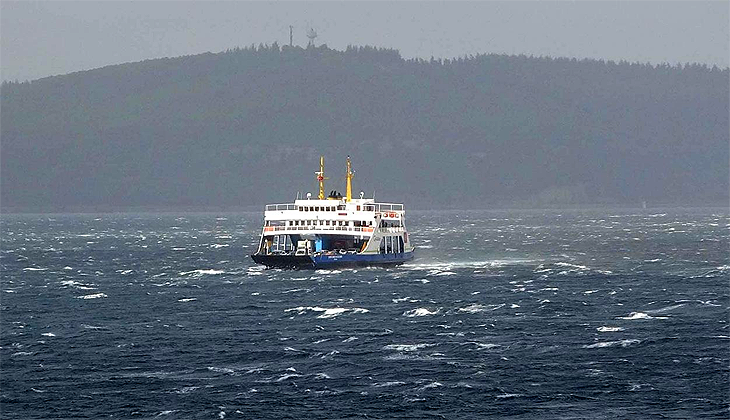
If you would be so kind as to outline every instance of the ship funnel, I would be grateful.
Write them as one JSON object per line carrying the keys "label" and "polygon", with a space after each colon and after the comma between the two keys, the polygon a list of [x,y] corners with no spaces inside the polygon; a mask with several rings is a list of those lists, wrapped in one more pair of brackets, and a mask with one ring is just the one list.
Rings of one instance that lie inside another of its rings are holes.
{"label": "ship funnel", "polygon": [[350,202],[352,198],[352,184],[351,186],[352,181],[353,173],[351,169],[351,162],[349,154],[347,157],[347,161],[346,184],[346,202]]}

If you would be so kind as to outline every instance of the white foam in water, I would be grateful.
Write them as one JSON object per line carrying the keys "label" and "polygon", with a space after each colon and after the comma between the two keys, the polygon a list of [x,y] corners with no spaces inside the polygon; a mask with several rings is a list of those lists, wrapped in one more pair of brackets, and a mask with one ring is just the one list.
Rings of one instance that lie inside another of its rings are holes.
{"label": "white foam in water", "polygon": [[400,381],[388,381],[390,382],[378,383],[372,385],[375,387],[384,387],[399,386],[404,385],[407,383]]}
{"label": "white foam in water", "polygon": [[642,340],[634,339],[627,339],[623,340],[603,342],[600,342],[589,345],[584,345],[583,348],[599,348],[610,347],[619,345],[622,347],[626,347],[631,345],[640,343]]}
{"label": "white foam in water", "polygon": [[323,319],[336,317],[347,312],[358,313],[366,313],[370,311],[368,309],[360,308],[350,308],[336,307],[332,308],[316,307],[298,307],[294,308],[290,308],[285,310],[285,312],[297,312],[301,314],[307,311],[324,312],[316,318],[321,318]]}
{"label": "white foam in water", "polygon": [[514,398],[523,396],[523,394],[511,393],[504,393],[506,394],[501,394],[494,397],[498,399]]}
{"label": "white foam in water", "polygon": [[476,342],[473,344],[476,344],[478,350],[482,350],[491,349],[499,346],[498,344],[488,343],[480,343]]}
{"label": "white foam in water", "polygon": [[90,299],[107,298],[108,296],[104,293],[95,293],[97,294],[93,294],[81,296],[76,297],[79,299]]}
{"label": "white foam in water", "polygon": [[418,317],[434,315],[438,314],[440,312],[440,308],[438,308],[432,311],[427,308],[417,308],[412,310],[404,312],[402,316],[411,317]]}
{"label": "white foam in water", "polygon": [[223,270],[207,269],[196,269],[198,270],[194,270],[185,272],[181,272],[178,274],[182,276],[187,275],[197,276],[208,275],[214,275],[223,274],[224,272]]}
{"label": "white foam in water", "polygon": [[382,347],[387,350],[391,350],[405,352],[412,352],[421,349],[433,346],[436,344],[423,343],[418,344],[393,344]]}
{"label": "white foam in water", "polygon": [[196,298],[181,298],[183,299],[178,299],[178,302],[186,302],[195,301],[198,299]]}
{"label": "white foam in water", "polygon": [[443,386],[441,383],[437,382],[432,382],[420,388],[421,390],[425,390],[425,389],[441,387]]}
{"label": "white foam in water", "polygon": [[24,268],[23,271],[46,271],[47,269],[48,268],[43,268],[27,267],[28,268]]}
{"label": "white foam in water", "polygon": [[513,265],[529,263],[535,260],[521,259],[493,259],[495,260],[471,261],[452,262],[444,263],[418,264],[405,264],[401,267],[411,270],[432,270],[440,272],[447,272],[454,269],[461,269],[465,268],[470,269],[478,268],[499,267],[507,265]]}
{"label": "white foam in water", "polygon": [[658,319],[666,319],[669,317],[654,317],[642,312],[632,312],[628,315],[630,316],[623,317],[619,317],[619,319],[631,320]]}
{"label": "white foam in water", "polygon": [[234,373],[234,370],[230,368],[209,367],[207,367],[207,368],[208,370],[213,372],[230,374]]}
{"label": "white foam in water", "polygon": [[48,333],[43,333],[40,335],[44,336],[49,337],[53,337],[57,336],[55,334],[51,332],[46,332]]}
{"label": "white foam in water", "polygon": [[290,378],[296,377],[300,377],[302,375],[291,373],[293,374],[287,374],[283,375],[276,380],[278,382],[280,382]]}
{"label": "white foam in water", "polygon": [[612,327],[602,326],[597,328],[597,331],[602,332],[615,332],[622,331],[625,329],[621,327]]}
{"label": "white foam in water", "polygon": [[505,304],[491,305],[487,305],[473,304],[463,308],[459,308],[459,312],[472,313],[477,313],[482,312],[493,311],[505,306]]}

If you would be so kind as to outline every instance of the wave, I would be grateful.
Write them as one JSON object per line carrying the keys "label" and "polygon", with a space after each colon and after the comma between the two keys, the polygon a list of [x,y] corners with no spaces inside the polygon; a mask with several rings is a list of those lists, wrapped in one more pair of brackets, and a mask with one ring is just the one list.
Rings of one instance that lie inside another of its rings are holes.
{"label": "wave", "polygon": [[183,299],[178,299],[178,302],[186,302],[195,301],[198,299],[196,298],[181,298]]}
{"label": "wave", "polygon": [[666,319],[669,317],[663,317],[657,316],[655,317],[642,312],[631,312],[628,316],[624,317],[619,317],[619,319],[631,320],[658,319]]}
{"label": "wave", "polygon": [[459,312],[472,313],[487,312],[494,311],[501,308],[507,304],[484,305],[478,304],[473,304],[466,307],[460,308],[458,310]]}
{"label": "wave", "polygon": [[384,346],[383,349],[404,352],[411,352],[425,348],[435,346],[435,344],[425,343],[418,344],[392,344]]}
{"label": "wave", "polygon": [[600,348],[611,347],[616,346],[627,347],[631,345],[637,344],[641,342],[641,340],[635,339],[626,339],[622,340],[604,342],[600,342],[588,345],[584,345],[583,348]]}
{"label": "wave", "polygon": [[597,331],[602,332],[615,332],[622,331],[625,329],[622,327],[612,327],[602,326],[597,328]]}
{"label": "wave", "polygon": [[443,387],[443,384],[439,382],[434,381],[436,382],[432,382],[419,388],[419,390],[423,390],[433,388]]}
{"label": "wave", "polygon": [[95,293],[97,294],[93,294],[80,296],[75,297],[78,299],[90,299],[105,298],[109,297],[104,293]]}
{"label": "wave", "polygon": [[441,308],[438,308],[432,311],[427,308],[415,308],[417,309],[410,310],[403,313],[403,316],[410,317],[419,317],[426,316],[435,315],[439,313]]}
{"label": "wave", "polygon": [[235,371],[233,369],[229,368],[209,367],[207,367],[208,370],[214,372],[218,373],[233,374]]}
{"label": "wave", "polygon": [[464,261],[442,262],[437,263],[407,264],[402,265],[403,268],[411,270],[430,270],[447,271],[455,269],[465,269],[497,267],[512,265],[522,265],[534,262],[536,260],[526,259],[490,259],[492,260],[470,261]]}
{"label": "wave", "polygon": [[185,272],[180,272],[179,275],[183,276],[188,275],[198,277],[205,275],[216,275],[225,273],[226,272],[222,270],[208,269],[196,269],[198,270],[194,270]]}
{"label": "wave", "polygon": [[285,309],[285,312],[297,312],[298,314],[302,314],[308,311],[319,312],[324,312],[316,318],[324,319],[329,318],[333,318],[348,312],[357,313],[366,313],[370,311],[368,309],[360,308],[350,308],[336,307],[332,308],[316,307],[298,307],[294,308]]}
{"label": "wave", "polygon": [[376,383],[371,386],[375,387],[388,387],[405,385],[407,383],[400,381],[387,381],[389,382],[380,383]]}

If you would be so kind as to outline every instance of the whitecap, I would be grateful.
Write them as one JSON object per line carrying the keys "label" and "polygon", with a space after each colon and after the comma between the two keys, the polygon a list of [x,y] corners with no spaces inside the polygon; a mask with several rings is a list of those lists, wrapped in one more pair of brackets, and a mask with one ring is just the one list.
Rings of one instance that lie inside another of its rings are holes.
{"label": "whitecap", "polygon": [[210,244],[210,248],[217,249],[227,247],[229,247],[229,244],[212,244],[211,246]]}
{"label": "whitecap", "polygon": [[407,383],[400,381],[387,381],[389,382],[380,383],[376,383],[371,386],[378,387],[388,387],[405,385]]}
{"label": "whitecap", "polygon": [[631,320],[656,319],[667,319],[667,317],[654,317],[642,312],[631,312],[628,316],[624,317],[619,317],[619,319]]}
{"label": "whitecap", "polygon": [[619,345],[622,347],[627,347],[631,345],[640,343],[642,340],[634,339],[626,339],[622,340],[603,342],[599,342],[592,344],[588,345],[584,345],[583,348],[599,348],[610,347]]}
{"label": "whitecap", "polygon": [[472,304],[466,307],[461,308],[457,309],[461,312],[470,313],[477,313],[481,312],[494,311],[505,306],[505,304],[489,305]]}
{"label": "whitecap", "polygon": [[48,268],[43,268],[27,267],[28,268],[24,268],[23,271],[46,271],[47,269]]}
{"label": "whitecap", "polygon": [[431,383],[430,383],[421,387],[420,390],[423,390],[433,388],[442,387],[443,385],[439,382],[433,382]]}
{"label": "whitecap", "polygon": [[196,298],[181,298],[183,299],[178,299],[178,302],[186,302],[195,301],[198,299]]}
{"label": "whitecap", "polygon": [[410,352],[425,348],[434,346],[436,344],[422,343],[418,344],[392,344],[382,347],[387,350],[391,350],[405,352]]}
{"label": "whitecap", "polygon": [[43,333],[40,335],[44,336],[49,337],[53,337],[57,336],[55,334],[51,332],[46,332],[48,333]]}
{"label": "whitecap", "polygon": [[97,294],[93,294],[81,296],[77,296],[78,299],[90,299],[105,298],[109,297],[104,293],[95,293]]}
{"label": "whitecap", "polygon": [[559,262],[555,263],[555,265],[563,267],[569,267],[574,269],[585,270],[589,270],[589,267],[581,265],[574,264],[563,262]]}
{"label": "whitecap", "polygon": [[358,339],[357,337],[353,336],[350,337],[342,341],[344,343],[346,343],[354,341]]}
{"label": "whitecap", "polygon": [[625,329],[622,327],[614,327],[602,326],[597,328],[597,331],[602,332],[615,332],[622,331]]}
{"label": "whitecap", "polygon": [[438,308],[432,311],[427,308],[417,308],[412,310],[404,312],[402,316],[411,317],[417,317],[433,315],[437,314],[440,312],[440,308]]}
{"label": "whitecap", "polygon": [[297,307],[295,308],[290,308],[285,310],[285,312],[290,312],[294,311],[301,314],[307,311],[324,312],[316,318],[321,318],[323,319],[336,317],[347,312],[358,313],[366,313],[370,310],[363,308],[350,308],[336,307],[332,308],[316,307]]}
{"label": "whitecap", "polygon": [[223,274],[224,272],[223,270],[207,269],[196,269],[198,270],[194,270],[185,272],[181,272],[178,274],[182,276],[187,275],[195,276],[210,275],[214,275]]}
{"label": "whitecap", "polygon": [[513,393],[504,393],[506,394],[501,394],[494,397],[498,399],[515,398],[523,396],[523,394]]}
{"label": "whitecap", "polygon": [[233,374],[234,372],[234,370],[230,368],[209,367],[208,367],[207,368],[208,370],[213,372],[220,373]]}
{"label": "whitecap", "polygon": [[295,377],[299,377],[302,375],[291,373],[293,374],[287,374],[283,375],[276,380],[278,382],[280,382],[287,379]]}

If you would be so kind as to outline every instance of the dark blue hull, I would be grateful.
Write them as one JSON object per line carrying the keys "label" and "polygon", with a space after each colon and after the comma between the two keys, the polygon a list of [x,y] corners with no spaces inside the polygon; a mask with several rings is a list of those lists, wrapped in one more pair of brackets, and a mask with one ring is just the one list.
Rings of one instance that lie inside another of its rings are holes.
{"label": "dark blue hull", "polygon": [[278,255],[267,255],[255,254],[251,255],[252,259],[257,263],[272,268],[296,268],[313,269],[330,268],[353,267],[378,266],[398,265],[411,260],[414,258],[414,251],[409,252],[390,254],[340,254],[308,256]]}

